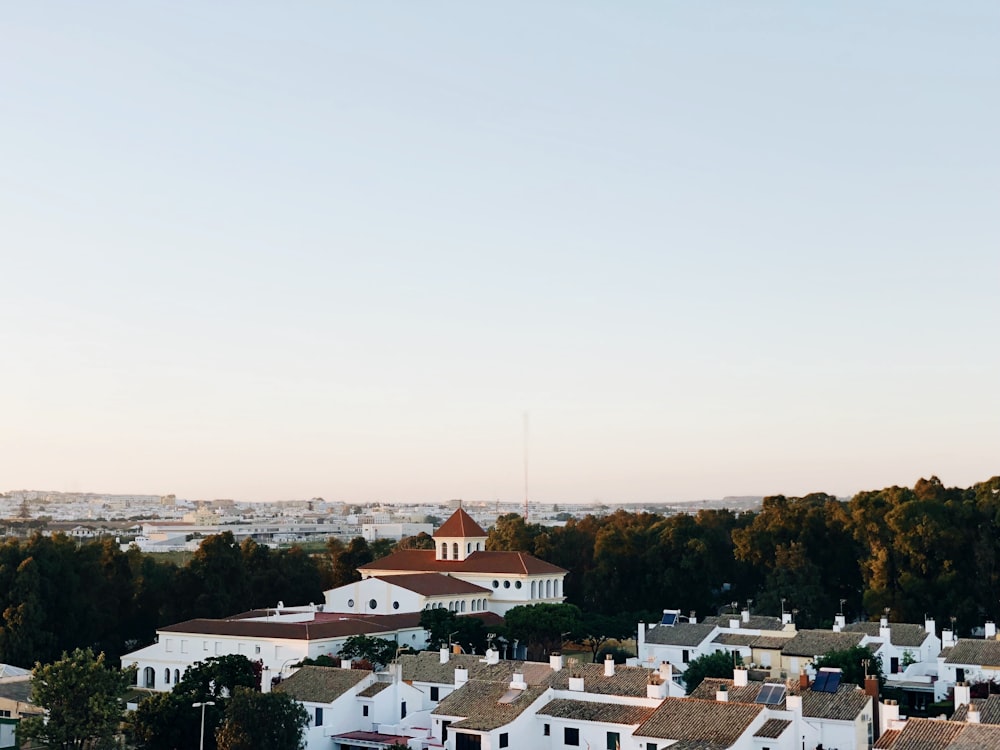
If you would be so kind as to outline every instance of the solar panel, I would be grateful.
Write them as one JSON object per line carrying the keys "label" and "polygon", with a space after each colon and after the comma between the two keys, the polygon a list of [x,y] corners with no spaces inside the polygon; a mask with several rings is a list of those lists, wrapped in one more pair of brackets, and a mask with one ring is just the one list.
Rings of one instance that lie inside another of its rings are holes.
{"label": "solar panel", "polygon": [[662,617],[660,625],[669,625],[671,626],[676,624],[677,614],[672,612],[665,612]]}
{"label": "solar panel", "polygon": [[819,671],[811,687],[814,692],[827,692],[826,688],[830,674],[829,672]]}
{"label": "solar panel", "polygon": [[837,672],[830,672],[826,685],[826,692],[832,693],[836,693],[839,687],[843,673]]}
{"label": "solar panel", "polygon": [[766,705],[775,705],[780,703],[784,699],[785,691],[785,686],[781,684],[768,683],[761,686],[754,702]]}

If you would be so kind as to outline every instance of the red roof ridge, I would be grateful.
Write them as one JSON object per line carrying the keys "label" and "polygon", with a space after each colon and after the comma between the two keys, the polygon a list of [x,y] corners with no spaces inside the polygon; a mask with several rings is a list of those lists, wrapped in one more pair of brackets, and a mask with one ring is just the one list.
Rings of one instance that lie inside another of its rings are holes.
{"label": "red roof ridge", "polygon": [[460,507],[434,532],[433,537],[485,537],[489,534],[462,508]]}

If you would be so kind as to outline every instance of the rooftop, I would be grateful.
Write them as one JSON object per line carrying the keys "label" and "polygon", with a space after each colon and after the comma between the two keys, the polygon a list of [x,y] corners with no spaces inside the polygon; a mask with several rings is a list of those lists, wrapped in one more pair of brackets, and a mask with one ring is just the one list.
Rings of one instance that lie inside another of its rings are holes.
{"label": "rooftop", "polygon": [[488,536],[486,531],[460,506],[432,535],[436,538],[444,538],[467,537],[480,538]]}
{"label": "rooftop", "polygon": [[331,703],[352,688],[371,676],[372,672],[365,670],[345,669],[332,667],[304,666],[274,687],[274,691],[284,693],[299,701],[321,703]]}
{"label": "rooftop", "polygon": [[411,572],[434,572],[490,573],[502,575],[566,574],[566,570],[524,552],[482,551],[474,552],[463,560],[436,560],[435,550],[401,550],[375,561],[358,567],[362,571]]}
{"label": "rooftop", "polygon": [[[763,706],[755,704],[711,701],[688,698],[667,698],[654,712],[651,717],[636,729],[635,736],[677,740],[716,743],[722,747],[729,747],[740,737],[763,710]],[[673,750],[681,745],[670,745]]]}

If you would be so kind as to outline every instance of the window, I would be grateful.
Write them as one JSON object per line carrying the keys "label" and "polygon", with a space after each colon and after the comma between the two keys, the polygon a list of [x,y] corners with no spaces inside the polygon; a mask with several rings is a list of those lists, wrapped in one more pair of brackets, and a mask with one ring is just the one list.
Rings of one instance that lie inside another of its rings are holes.
{"label": "window", "polygon": [[355,602],[353,598],[349,598],[347,602],[347,606],[350,608],[354,608]]}
{"label": "window", "polygon": [[168,638],[165,642],[165,650],[170,653],[173,649],[173,640]]}
{"label": "window", "polygon": [[543,726],[543,735],[546,736],[550,736],[550,724],[546,723]]}
{"label": "window", "polygon": [[447,561],[448,557],[448,550],[447,543],[441,543],[441,558]]}
{"label": "window", "polygon": [[255,653],[258,654],[261,652],[261,649],[260,645],[255,645]]}
{"label": "window", "polygon": [[509,580],[505,580],[503,583],[503,585],[505,589],[509,589],[511,584]]}
{"label": "window", "polygon": [[439,701],[439,687],[430,687],[430,699],[435,702]]}
{"label": "window", "polygon": [[646,744],[646,750],[658,750],[656,743],[648,742]]}
{"label": "window", "polygon": [[323,726],[323,707],[315,707],[315,717],[314,726]]}
{"label": "window", "polygon": [[188,642],[186,639],[182,639],[181,642],[181,653],[188,653]]}
{"label": "window", "polygon": [[499,587],[499,583],[497,580],[493,580],[492,585],[493,588],[496,589]]}
{"label": "window", "polygon": [[522,582],[519,580],[515,582],[515,588],[517,589],[521,589],[522,587]]}
{"label": "window", "polygon": [[12,713],[8,710],[0,710],[0,718],[10,718]]}
{"label": "window", "polygon": [[607,750],[620,750],[620,732],[607,732],[607,737],[606,746]]}
{"label": "window", "polygon": [[471,554],[472,550],[472,546],[471,542],[467,544],[467,554]]}
{"label": "window", "polygon": [[564,730],[564,744],[570,746],[579,746],[579,729],[567,727]]}
{"label": "window", "polygon": [[170,681],[170,669],[168,668],[164,670],[164,683],[169,685]]}
{"label": "window", "polygon": [[406,718],[407,712],[406,702],[402,701],[401,703],[400,714],[401,719]]}
{"label": "window", "polygon": [[369,714],[369,706],[366,704],[362,706],[362,715],[366,718]]}
{"label": "window", "polygon": [[509,743],[509,738],[508,733],[501,733],[499,736],[499,748],[504,748],[508,747]]}
{"label": "window", "polygon": [[400,604],[398,601],[394,601],[392,605],[392,606],[394,610],[398,610],[400,606]]}
{"label": "window", "polygon": [[689,662],[690,658],[690,654],[689,650],[685,649],[683,650],[682,651],[682,662],[686,664],[687,663]]}
{"label": "window", "polygon": [[458,559],[459,557],[459,546],[457,542],[453,544],[453,559]]}
{"label": "window", "polygon": [[965,682],[965,670],[962,668],[956,668],[956,682]]}
{"label": "window", "polygon": [[373,610],[377,608],[377,600],[373,599],[372,598],[369,602],[369,608]]}
{"label": "window", "polygon": [[180,682],[180,674],[179,669],[175,669],[174,672],[174,682],[175,684]]}
{"label": "window", "polygon": [[481,738],[479,734],[456,733],[455,736],[455,746],[456,750],[481,750]]}
{"label": "window", "polygon": [[203,641],[203,651],[208,651],[209,647],[209,642],[207,641]]}
{"label": "window", "polygon": [[151,689],[155,688],[155,670],[151,667],[146,667],[143,672],[144,678],[144,687]]}

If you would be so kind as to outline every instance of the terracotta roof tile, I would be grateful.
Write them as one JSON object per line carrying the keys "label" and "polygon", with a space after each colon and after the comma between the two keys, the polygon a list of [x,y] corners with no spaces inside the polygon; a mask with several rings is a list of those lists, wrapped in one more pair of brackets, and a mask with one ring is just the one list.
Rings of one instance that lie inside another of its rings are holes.
{"label": "terracotta roof tile", "polygon": [[437,715],[461,717],[451,725],[452,729],[470,729],[480,731],[490,731],[511,722],[543,696],[547,688],[543,686],[529,686],[526,690],[512,691],[506,683],[471,680],[447,696],[431,713]]}
{"label": "terracotta roof tile", "polygon": [[280,622],[273,620],[251,620],[240,617],[221,619],[196,619],[160,628],[161,632],[290,639],[295,640],[319,640],[344,637],[359,634],[371,634],[390,631],[402,628],[415,628],[419,626],[420,612],[389,615],[379,615],[361,616],[343,613],[316,613],[313,620],[308,622]]}
{"label": "terracotta roof tile", "polygon": [[717,626],[709,624],[680,623],[674,626],[658,626],[646,631],[646,642],[650,644],[661,645],[690,646],[697,646],[704,642],[711,634]]}
{"label": "terracotta roof tile", "polygon": [[894,738],[892,744],[888,746],[893,750],[944,750],[950,746],[951,741],[957,737],[966,725],[953,722],[919,719],[910,719]]}
{"label": "terracotta roof tile", "polygon": [[465,581],[461,579],[439,573],[413,573],[379,577],[374,577],[381,580],[425,596],[431,596],[461,594],[474,594],[489,593],[489,589]]}
{"label": "terracotta roof tile", "polygon": [[[923,626],[906,623],[890,623],[890,643],[895,646],[906,647],[920,647],[930,635]],[[880,626],[878,622],[861,622],[850,624],[843,628],[843,632],[859,632],[873,638],[880,638]]]}
{"label": "terracotta roof tile", "polygon": [[945,662],[951,664],[957,664],[983,666],[1000,666],[1000,640],[959,639],[957,643],[945,656]]}
{"label": "terracotta roof tile", "polygon": [[352,688],[372,675],[371,671],[328,667],[304,666],[273,688],[277,692],[282,692],[297,700],[320,703],[331,703]]}
{"label": "terracotta roof tile", "polygon": [[802,697],[802,712],[804,717],[837,720],[853,721],[865,710],[872,698],[854,684],[845,683],[840,685],[836,693],[816,692],[811,690],[805,690],[800,693]]}
{"label": "terracotta roof tile", "polygon": [[633,736],[660,739],[692,740],[699,742],[718,743],[725,747],[731,745],[743,734],[762,711],[764,706],[754,704],[710,701],[687,698],[667,698],[654,712],[650,718],[636,729]]}
{"label": "terracotta roof tile", "polygon": [[493,573],[503,575],[555,574],[566,573],[566,570],[524,552],[482,551],[474,552],[464,560],[436,560],[434,550],[401,550],[375,561],[358,567],[358,570],[391,575],[397,572],[412,572]]}
{"label": "terracotta roof tile", "polygon": [[487,537],[487,533],[463,508],[459,508],[433,533],[433,537],[438,538],[472,537],[476,538]]}
{"label": "terracotta roof tile", "polygon": [[[979,709],[980,717],[980,722],[986,724],[1000,724],[1000,695],[992,695],[985,699],[973,699],[972,702]],[[966,721],[968,713],[968,705],[963,705],[956,710],[951,718],[954,721]]]}
{"label": "terracotta roof tile", "polygon": [[863,637],[862,633],[848,633],[825,630],[802,630],[783,644],[782,649],[782,655],[814,658],[832,651],[846,650],[859,645]]}
{"label": "terracotta roof tile", "polygon": [[729,629],[731,620],[739,620],[739,629],[779,631],[782,630],[784,626],[780,618],[771,616],[761,615],[751,615],[746,623],[743,620],[741,614],[735,614],[733,615],[725,615],[706,617],[701,621],[706,624],[713,624],[723,628]]}
{"label": "terracotta roof tile", "polygon": [[385,682],[375,682],[357,693],[359,697],[365,698],[369,698],[373,697],[391,686],[391,683]]}
{"label": "terracotta roof tile", "polygon": [[564,699],[554,699],[538,710],[538,714],[559,718],[583,721],[593,721],[627,725],[639,725],[645,721],[651,716],[655,709],[651,707],[639,706],[624,704],[609,704],[601,702]]}
{"label": "terracotta roof tile", "polygon": [[773,718],[767,720],[754,734],[755,737],[774,739],[778,738],[792,723],[790,720]]}
{"label": "terracotta roof tile", "polygon": [[650,671],[643,667],[632,667],[616,665],[614,676],[604,676],[604,664],[583,663],[568,665],[552,675],[549,683],[554,690],[569,690],[569,677],[573,674],[581,676],[584,681],[584,693],[593,694],[638,697],[646,698]]}

